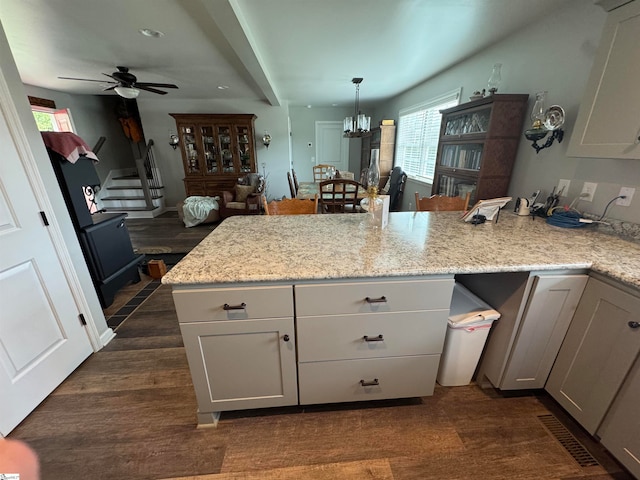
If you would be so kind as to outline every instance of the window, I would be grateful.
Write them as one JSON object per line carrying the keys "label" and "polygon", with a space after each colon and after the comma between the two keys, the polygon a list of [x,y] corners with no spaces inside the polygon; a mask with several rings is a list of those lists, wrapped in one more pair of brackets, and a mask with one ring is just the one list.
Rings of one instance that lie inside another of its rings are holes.
{"label": "window", "polygon": [[74,129],[69,110],[65,109],[58,110],[51,108],[36,106],[32,106],[31,108],[39,131],[74,132]]}
{"label": "window", "polygon": [[441,115],[439,111],[459,104],[461,89],[456,89],[424,103],[412,106],[399,112],[398,132],[396,142],[396,165],[400,166],[409,177],[427,183],[432,183],[433,181],[441,119]]}

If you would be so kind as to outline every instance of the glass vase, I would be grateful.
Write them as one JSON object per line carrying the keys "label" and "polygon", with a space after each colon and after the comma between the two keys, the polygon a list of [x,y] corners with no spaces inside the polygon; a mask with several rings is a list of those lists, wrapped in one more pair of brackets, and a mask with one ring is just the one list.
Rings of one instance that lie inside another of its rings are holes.
{"label": "glass vase", "polygon": [[377,189],[376,190],[375,194],[377,194],[377,190],[379,186],[380,180],[379,149],[372,149],[371,154],[370,163],[367,174],[367,184],[366,186],[368,191],[373,188]]}
{"label": "glass vase", "polygon": [[545,106],[547,91],[536,92],[536,99],[533,107],[531,113],[530,117],[532,124],[532,128],[536,129],[541,128],[545,117]]}
{"label": "glass vase", "polygon": [[501,82],[501,71],[502,63],[496,63],[493,67],[492,72],[488,80],[488,86],[489,94],[493,94],[496,93]]}

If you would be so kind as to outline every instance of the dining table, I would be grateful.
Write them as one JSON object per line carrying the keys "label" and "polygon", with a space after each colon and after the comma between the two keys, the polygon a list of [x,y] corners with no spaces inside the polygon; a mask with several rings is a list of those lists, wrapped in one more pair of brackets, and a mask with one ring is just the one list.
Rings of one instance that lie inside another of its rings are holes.
{"label": "dining table", "polygon": [[[296,196],[296,198],[301,199],[313,199],[316,193],[320,199],[320,182],[300,182],[299,185]],[[357,199],[361,200],[367,196],[367,192],[365,188],[361,186],[358,191]],[[349,187],[346,191],[350,191]]]}

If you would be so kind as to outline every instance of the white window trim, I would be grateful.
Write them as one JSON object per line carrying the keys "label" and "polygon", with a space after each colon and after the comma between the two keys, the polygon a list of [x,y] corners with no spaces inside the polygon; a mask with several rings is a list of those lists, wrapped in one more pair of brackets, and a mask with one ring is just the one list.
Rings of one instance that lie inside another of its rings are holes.
{"label": "white window trim", "polygon": [[[411,106],[400,110],[398,118],[398,124],[400,124],[400,116],[407,115],[421,110],[425,110],[431,108],[436,105],[447,102],[447,101],[458,100],[459,105],[462,91],[462,87],[449,91],[428,100],[428,101],[417,104]],[[408,178],[415,182],[427,185],[432,185],[432,181],[428,181],[425,177],[414,175],[407,173]]]}
{"label": "white window trim", "polygon": [[70,131],[73,133],[77,132],[70,109],[68,108],[62,108],[60,109],[56,108],[52,108],[35,105],[30,105],[32,113],[35,111],[54,115],[61,112],[65,112],[72,130]]}

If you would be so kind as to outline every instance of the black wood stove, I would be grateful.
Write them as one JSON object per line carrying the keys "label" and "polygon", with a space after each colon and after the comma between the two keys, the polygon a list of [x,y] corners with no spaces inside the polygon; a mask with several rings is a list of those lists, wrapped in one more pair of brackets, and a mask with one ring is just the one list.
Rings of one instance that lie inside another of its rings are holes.
{"label": "black wood stove", "polygon": [[92,159],[81,154],[74,164],[61,154],[47,147],[48,152],[59,184],[81,245],[98,296],[103,309],[113,302],[115,293],[126,284],[140,282],[140,276],[138,266],[145,256],[134,253],[125,221],[126,213],[109,213],[98,210],[94,195],[101,185]]}

